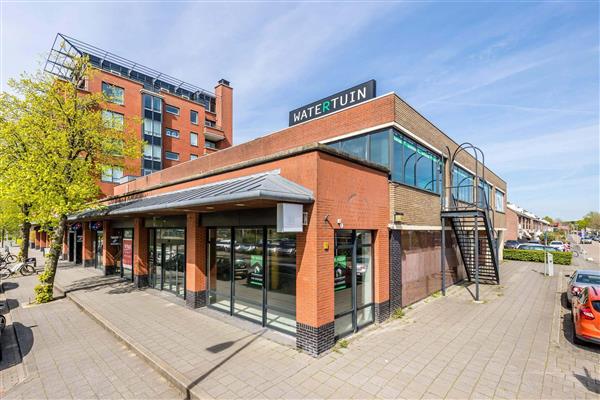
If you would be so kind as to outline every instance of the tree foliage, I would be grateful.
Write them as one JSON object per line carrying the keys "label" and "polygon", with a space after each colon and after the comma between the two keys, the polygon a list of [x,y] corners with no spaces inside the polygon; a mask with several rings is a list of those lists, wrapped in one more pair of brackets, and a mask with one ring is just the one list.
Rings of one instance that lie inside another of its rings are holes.
{"label": "tree foliage", "polygon": [[[101,195],[98,183],[102,173],[108,167],[124,167],[125,158],[140,158],[142,141],[136,128],[138,121],[126,121],[122,123],[106,117],[112,114],[103,113],[109,99],[98,93],[85,92],[79,89],[92,79],[94,74],[86,57],[72,59],[70,79],[60,79],[39,73],[32,76],[24,75],[18,80],[10,80],[8,84],[11,91],[0,94],[0,203],[9,205],[3,217],[17,222],[21,225],[27,222],[33,222],[52,231],[52,245],[46,260],[46,273],[42,275],[42,286],[52,287],[67,225],[67,216],[90,206]],[[48,287],[37,290],[48,293]]]}

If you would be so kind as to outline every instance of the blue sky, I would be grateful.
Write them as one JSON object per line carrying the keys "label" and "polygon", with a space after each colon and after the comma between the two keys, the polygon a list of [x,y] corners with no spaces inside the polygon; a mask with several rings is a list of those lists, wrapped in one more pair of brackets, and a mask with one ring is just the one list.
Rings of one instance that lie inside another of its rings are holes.
{"label": "blue sky", "polygon": [[600,210],[599,53],[599,7],[597,1],[535,3],[501,2],[497,3],[435,2],[325,4],[305,3],[165,3],[133,2],[121,3],[15,2],[2,4],[2,83],[24,71],[35,71],[58,31],[211,90],[218,79],[227,78],[234,88],[234,139],[237,144],[286,126],[289,110],[374,77],[380,94],[394,91],[458,142],[472,141],[485,151],[488,165],[509,183],[509,200],[539,215],[576,219],[591,210]]}

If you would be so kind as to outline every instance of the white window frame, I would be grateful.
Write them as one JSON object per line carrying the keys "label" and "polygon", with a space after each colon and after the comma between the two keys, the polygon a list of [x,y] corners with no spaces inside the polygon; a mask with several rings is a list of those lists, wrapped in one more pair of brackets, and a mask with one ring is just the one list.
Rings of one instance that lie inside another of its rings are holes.
{"label": "white window frame", "polygon": [[[173,115],[179,116],[180,114],[180,108],[175,106],[171,105],[165,103],[165,112],[166,112]],[[169,107],[173,108],[177,110],[176,112],[169,111]]]}
{"label": "white window frame", "polygon": [[[102,83],[101,87],[103,95],[107,97],[109,102],[114,104],[123,105],[124,105],[125,101],[125,97],[124,93],[125,89],[119,86],[112,84],[111,83],[102,81]],[[121,91],[122,95],[121,97],[117,97],[113,96],[113,94],[114,88],[122,90]],[[110,95],[105,92],[104,90],[105,86],[109,87],[111,91]]]}
{"label": "white window frame", "polygon": [[[166,136],[179,139],[180,137],[180,133],[178,130],[171,128],[165,128],[165,134]],[[169,133],[171,132],[172,134]]]}
{"label": "white window frame", "polygon": [[[165,159],[173,161],[178,161],[180,160],[180,156],[179,153],[169,151],[165,151]],[[175,156],[177,158],[173,158],[169,157],[170,154]]]}

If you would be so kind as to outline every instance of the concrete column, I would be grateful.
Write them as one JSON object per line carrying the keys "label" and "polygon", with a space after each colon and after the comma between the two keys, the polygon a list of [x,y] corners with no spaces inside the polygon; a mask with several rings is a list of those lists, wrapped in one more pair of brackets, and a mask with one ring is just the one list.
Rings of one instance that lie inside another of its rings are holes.
{"label": "concrete column", "polygon": [[134,255],[134,285],[140,288],[148,286],[149,279],[148,248],[148,230],[144,225],[144,218],[134,218],[134,243],[133,247]]}
{"label": "concrete column", "polygon": [[102,257],[105,271],[105,275],[110,275],[115,273],[116,269],[116,256],[118,249],[114,246],[110,246],[111,225],[109,220],[104,220],[103,223],[103,252]]}
{"label": "concrete column", "polygon": [[199,213],[187,213],[186,238],[186,304],[191,308],[198,308],[206,305],[206,270],[207,272],[206,263],[207,259],[206,254],[206,228],[199,226]]}
{"label": "concrete column", "polygon": [[89,221],[83,221],[82,224],[82,262],[84,267],[88,267],[93,266],[93,242],[92,237],[93,233],[90,228],[90,225]]}

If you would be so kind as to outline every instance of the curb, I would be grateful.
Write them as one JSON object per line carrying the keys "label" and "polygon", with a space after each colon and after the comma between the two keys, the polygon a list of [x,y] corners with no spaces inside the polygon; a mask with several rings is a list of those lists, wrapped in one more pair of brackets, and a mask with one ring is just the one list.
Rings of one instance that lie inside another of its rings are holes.
{"label": "curb", "polygon": [[138,344],[128,335],[117,328],[106,319],[94,311],[82,301],[69,291],[64,289],[59,285],[55,284],[53,288],[74,303],[77,307],[90,317],[137,355],[142,358],[145,362],[180,391],[186,400],[191,399],[201,399],[191,391],[188,387],[192,385],[192,381],[170,366],[142,345]]}

